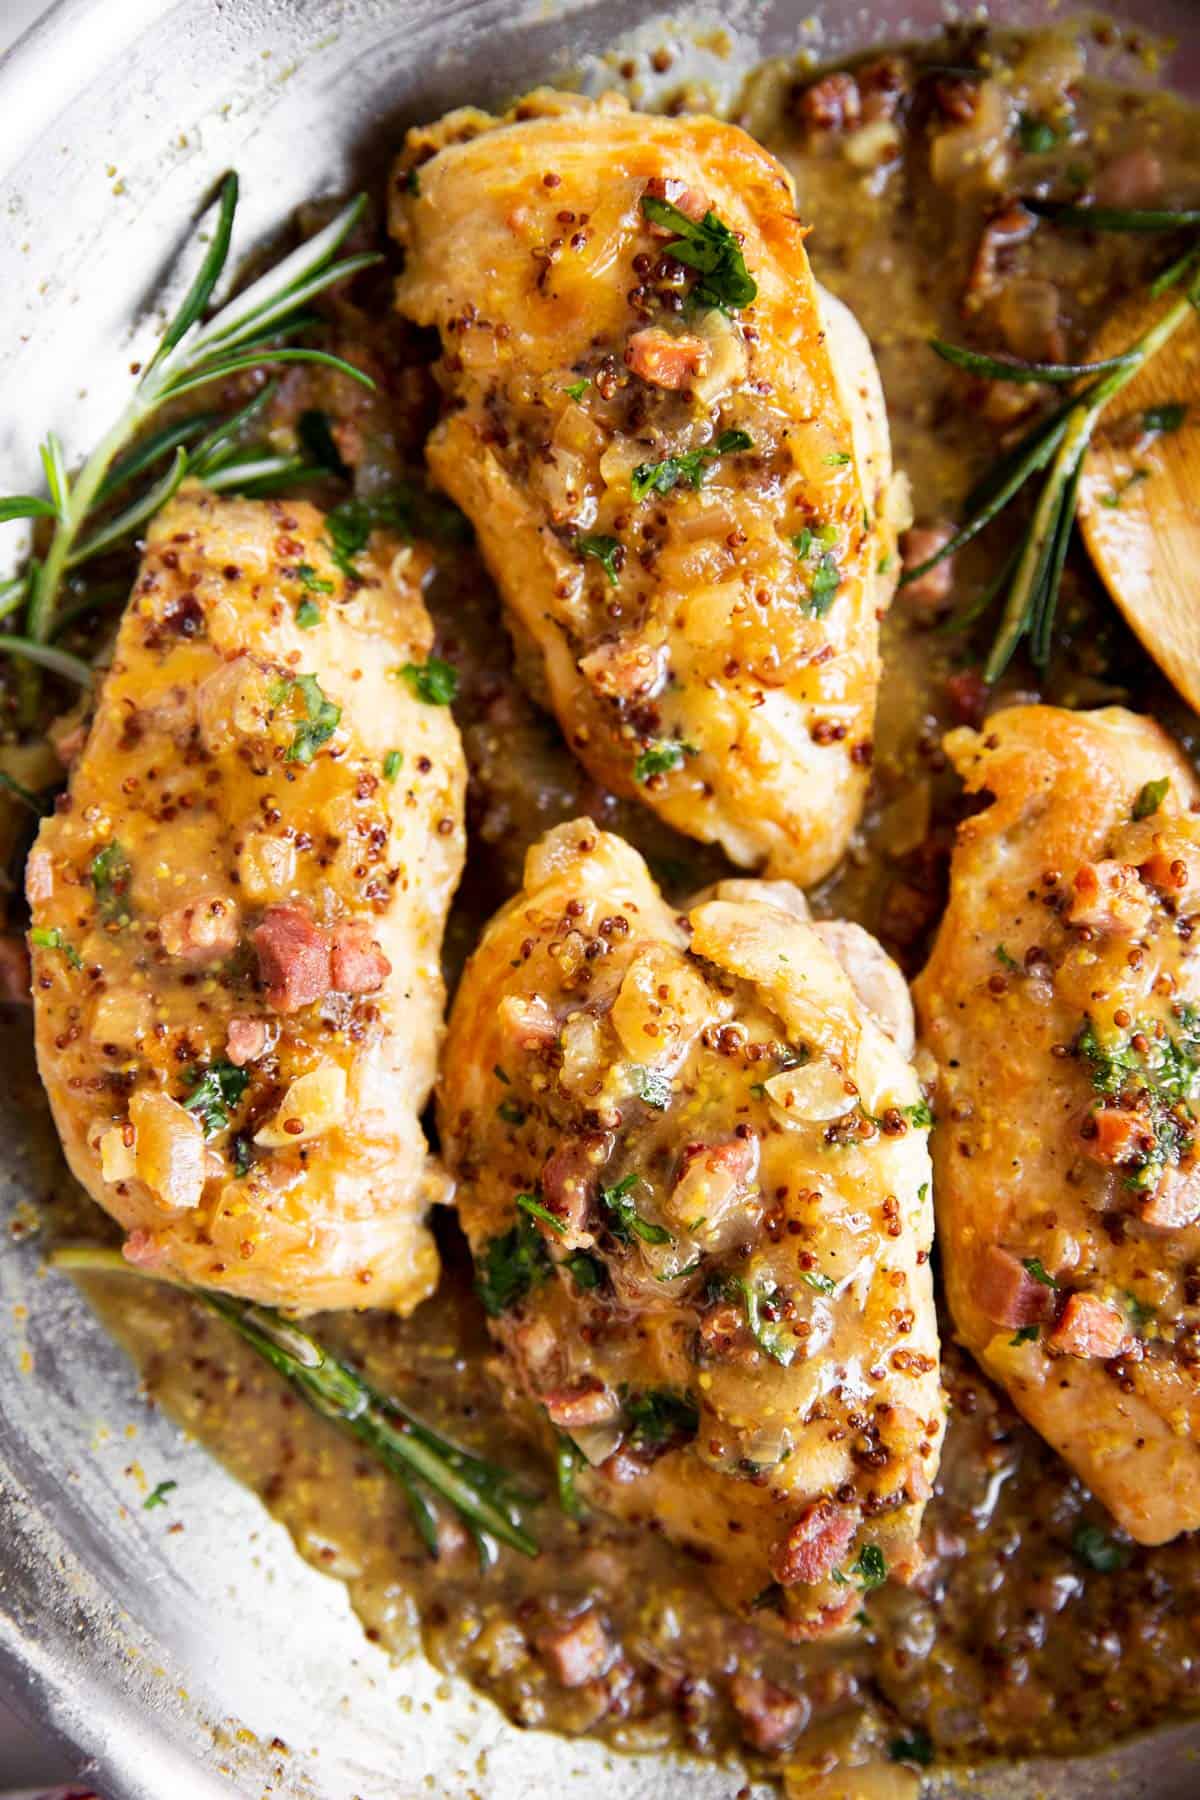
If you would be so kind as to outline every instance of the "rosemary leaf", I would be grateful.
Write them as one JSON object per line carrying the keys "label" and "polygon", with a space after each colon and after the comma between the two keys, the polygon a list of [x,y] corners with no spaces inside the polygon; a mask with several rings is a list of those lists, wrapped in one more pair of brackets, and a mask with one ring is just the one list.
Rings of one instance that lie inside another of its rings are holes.
{"label": "rosemary leaf", "polygon": [[189,468],[187,451],[181,444],[176,449],[170,465],[165,474],[125,509],[107,522],[66,556],[63,567],[72,570],[99,553],[110,548],[132,534],[138,527],[160,510],[181,484]]}
{"label": "rosemary leaf", "polygon": [[1130,360],[1129,353],[1092,363],[1061,363],[1028,361],[1005,353],[989,354],[934,338],[929,340],[930,347],[946,362],[979,376],[1021,384],[1067,384],[1088,376],[1093,376],[1125,365]]}
{"label": "rosemary leaf", "polygon": [[1103,232],[1152,233],[1200,227],[1200,210],[1139,209],[1097,206],[1034,198],[1024,198],[1021,203],[1030,211],[1054,224]]}
{"label": "rosemary leaf", "polygon": [[19,495],[0,498],[0,523],[23,518],[58,517],[58,510],[53,502],[40,497]]}
{"label": "rosemary leaf", "polygon": [[49,645],[9,634],[0,634],[0,653],[21,658],[86,688],[93,684],[93,669],[79,658]]}

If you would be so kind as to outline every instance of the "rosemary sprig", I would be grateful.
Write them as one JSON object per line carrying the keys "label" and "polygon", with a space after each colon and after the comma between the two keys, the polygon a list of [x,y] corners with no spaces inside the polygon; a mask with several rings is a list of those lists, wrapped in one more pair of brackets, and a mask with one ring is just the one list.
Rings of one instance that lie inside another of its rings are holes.
{"label": "rosemary sprig", "polygon": [[[1023,638],[1028,637],[1035,667],[1047,667],[1062,571],[1075,522],[1077,495],[1083,460],[1099,419],[1108,404],[1163,347],[1194,309],[1200,309],[1200,246],[1195,245],[1160,274],[1149,290],[1155,298],[1186,282],[1186,287],[1161,316],[1121,355],[1090,364],[1027,364],[931,340],[931,347],[948,362],[993,379],[1062,382],[1089,377],[1072,396],[1041,418],[1006,455],[989,469],[966,497],[964,521],[946,544],[925,561],[903,573],[900,586],[911,583],[971,541],[991,523],[1036,473],[1049,469],[1029,525],[1014,554],[985,592],[946,628],[960,630],[978,618],[1007,589],[1007,597],[998,632],[984,667],[984,679],[995,684]],[[1058,222],[1091,223],[1099,210],[1030,202],[1032,207]],[[1200,221],[1200,214],[1169,214],[1175,228]],[[1106,229],[1151,230],[1158,226],[1110,223]],[[1121,218],[1144,220],[1152,215],[1121,213]]]}
{"label": "rosemary sprig", "polygon": [[[402,1485],[416,1529],[432,1555],[437,1555],[437,1513],[426,1489],[450,1505],[470,1532],[485,1567],[495,1561],[498,1542],[534,1558],[538,1545],[521,1524],[520,1507],[538,1499],[500,1466],[467,1451],[435,1431],[394,1398],[377,1390],[353,1367],[330,1352],[298,1324],[275,1311],[214,1291],[173,1283],[191,1299],[221,1317],[256,1353],[272,1366],[309,1405],[361,1442]],[[75,1272],[155,1276],[128,1263],[118,1250],[74,1245],[56,1250],[49,1259],[54,1267]]]}
{"label": "rosemary sprig", "polygon": [[[43,561],[32,561],[24,577],[0,586],[0,615],[25,606],[25,635],[5,638],[0,649],[79,680],[86,665],[73,658],[67,668],[56,650],[53,663],[44,648],[55,635],[60,591],[67,572],[128,537],[163,505],[188,473],[224,487],[294,473],[303,461],[261,451],[239,458],[234,428],[262,404],[261,395],[227,421],[209,413],[169,424],[145,439],[140,436],[155,413],[196,389],[268,365],[303,363],[331,367],[371,389],[372,379],[348,361],[321,349],[283,343],[313,322],[304,310],[316,296],[379,260],[375,254],[336,255],[363,215],[365,196],[353,200],[324,228],[204,322],[204,316],[227,263],[238,197],[238,176],[230,172],[220,185],[213,235],[195,277],[118,419],[71,480],[57,436],[49,433],[40,451],[49,498],[27,495],[0,499],[0,520],[51,517],[56,523]],[[165,473],[121,511],[87,535],[87,522],[131,481],[169,453],[172,459]]]}
{"label": "rosemary sprig", "polygon": [[1028,210],[1054,224],[1109,233],[1159,233],[1200,227],[1200,210],[1139,209],[1084,205],[1073,202],[1029,197],[1020,202]]}

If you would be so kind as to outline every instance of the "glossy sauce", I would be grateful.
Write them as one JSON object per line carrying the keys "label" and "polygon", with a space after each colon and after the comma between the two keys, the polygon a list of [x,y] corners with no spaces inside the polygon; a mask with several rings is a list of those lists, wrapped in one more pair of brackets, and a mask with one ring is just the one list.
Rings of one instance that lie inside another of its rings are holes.
{"label": "glossy sauce", "polygon": [[[149,1392],[259,1493],[313,1563],[344,1580],[370,1638],[402,1653],[419,1641],[436,1664],[464,1675],[523,1726],[598,1734],[622,1749],[682,1745],[714,1757],[738,1748],[760,1766],[782,1767],[797,1794],[814,1772],[927,1750],[936,1764],[1032,1751],[1081,1752],[1200,1704],[1200,1546],[1187,1538],[1153,1551],[1135,1549],[953,1343],[942,1358],[951,1407],[943,1461],[923,1536],[931,1561],[916,1587],[864,1594],[860,1631],[830,1645],[787,1646],[721,1612],[687,1554],[595,1513],[579,1524],[559,1512],[546,1464],[520,1448],[487,1367],[491,1353],[455,1223],[438,1218],[446,1269],[439,1292],[408,1321],[329,1314],[319,1329],[433,1421],[535,1478],[548,1496],[533,1518],[543,1555],[533,1564],[507,1552],[481,1576],[470,1543],[448,1524],[443,1557],[428,1560],[389,1478],[298,1402],[210,1317],[143,1283],[95,1283],[95,1301],[143,1370]],[[970,282],[986,217],[1029,182],[1089,187],[1139,148],[1157,156],[1164,205],[1200,198],[1200,118],[1164,95],[1115,90],[1081,77],[1058,38],[1002,47],[970,34],[919,54],[929,74],[900,69],[914,96],[896,115],[898,156],[871,168],[847,155],[847,134],[814,125],[793,76],[769,69],[748,90],[746,120],[793,168],[816,275],[852,306],[873,341],[888,397],[896,464],[910,473],[920,522],[948,518],[1010,424],[969,378],[938,363],[924,346],[931,333],[1003,349],[1053,315],[1061,352],[1077,353],[1115,298],[1170,258],[1170,247],[1137,238],[1075,239],[1042,227],[1002,254],[997,289],[984,300]],[[518,875],[525,845],[549,826],[584,810],[642,847],[673,896],[692,891],[720,869],[716,855],[670,833],[644,808],[605,796],[568,757],[556,730],[515,685],[495,602],[469,549],[441,547],[429,597],[443,653],[464,673],[459,713],[471,768],[471,853],[448,948],[451,970]],[[901,595],[886,622],[873,799],[846,863],[817,895],[818,910],[861,919],[915,973],[942,905],[946,854],[960,802],[938,741],[944,728],[978,717],[980,640],[942,634]],[[1069,571],[1059,652],[1044,697],[1079,706],[1123,699],[1157,713],[1190,745],[1195,737],[1079,561]],[[969,104],[958,84],[1019,84],[1022,112],[1055,132],[1044,151],[1008,144],[1009,169],[999,190],[965,176],[939,186],[931,174],[931,145]],[[429,416],[418,345],[381,308],[339,324],[397,372],[392,392],[412,397],[410,442],[366,413],[355,422],[381,482],[416,456]],[[618,1650],[606,1675],[573,1689],[559,1684],[538,1639],[587,1601],[601,1609]],[[797,1701],[808,1730],[776,1757],[754,1755],[755,1724],[730,1703],[735,1674],[764,1677]],[[995,562],[995,537],[956,564],[955,598],[970,599]],[[1080,1523],[1096,1525],[1120,1566],[1092,1568],[1073,1546]],[[1018,664],[1004,691],[1035,694],[1030,670]],[[312,394],[292,384],[292,415]]]}

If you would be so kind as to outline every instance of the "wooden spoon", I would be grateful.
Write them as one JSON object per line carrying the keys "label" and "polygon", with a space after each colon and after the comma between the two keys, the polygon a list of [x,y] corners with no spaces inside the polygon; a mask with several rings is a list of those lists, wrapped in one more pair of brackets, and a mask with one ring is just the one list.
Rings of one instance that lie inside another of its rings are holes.
{"label": "wooden spoon", "polygon": [[[1193,314],[1122,390],[1102,416],[1082,469],[1078,498],[1078,517],[1090,554],[1117,605],[1150,654],[1193,708],[1200,712],[1200,316]],[[1117,356],[1178,297],[1169,294],[1158,300],[1138,298],[1118,310],[1091,344],[1089,360]],[[1171,415],[1186,407],[1180,423]]]}

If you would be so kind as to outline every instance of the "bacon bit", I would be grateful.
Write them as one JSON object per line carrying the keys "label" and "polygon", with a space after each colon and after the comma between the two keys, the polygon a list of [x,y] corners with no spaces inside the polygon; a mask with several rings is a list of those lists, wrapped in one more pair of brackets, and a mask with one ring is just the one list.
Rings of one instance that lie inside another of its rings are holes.
{"label": "bacon bit", "polygon": [[992,1243],[976,1261],[974,1297],[987,1318],[1000,1326],[1018,1328],[1040,1322],[1047,1317],[1053,1306],[1053,1292],[1036,1280],[1010,1251]]}
{"label": "bacon bit", "polygon": [[810,1709],[807,1700],[791,1693],[763,1677],[737,1674],[730,1685],[730,1701],[741,1722],[743,1737],[755,1748],[763,1752],[778,1750],[797,1736],[807,1723]]}
{"label": "bacon bit", "polygon": [[[701,222],[711,208],[710,200],[704,192],[672,177],[651,177],[645,191],[651,197],[667,201],[695,223]],[[678,235],[668,226],[650,224],[651,235],[668,239]]]}
{"label": "bacon bit", "polygon": [[1015,247],[1029,238],[1037,228],[1037,218],[1018,202],[1006,207],[985,224],[975,253],[967,286],[967,298],[977,306],[994,291]]}
{"label": "bacon bit", "polygon": [[590,1609],[565,1625],[544,1631],[537,1637],[537,1646],[561,1685],[568,1688],[580,1687],[600,1677],[606,1670],[613,1654],[611,1641],[598,1612]]}
{"label": "bacon bit", "polygon": [[577,1248],[581,1242],[592,1240],[584,1231],[590,1202],[596,1190],[600,1169],[611,1151],[612,1140],[599,1134],[566,1140],[547,1160],[541,1172],[540,1187],[544,1203],[566,1229],[564,1234],[555,1234],[566,1248]]}
{"label": "bacon bit", "polygon": [[1086,1152],[1092,1159],[1107,1165],[1114,1165],[1144,1157],[1153,1144],[1153,1133],[1144,1115],[1137,1112],[1107,1108],[1088,1116],[1083,1127]]}
{"label": "bacon bit", "polygon": [[957,724],[966,725],[976,729],[982,724],[990,698],[990,689],[978,669],[965,669],[946,678],[944,686],[952,717]]}
{"label": "bacon bit", "polygon": [[1072,880],[1072,896],[1065,916],[1069,923],[1107,930],[1135,930],[1145,921],[1149,908],[1149,897],[1136,867],[1113,860],[1082,864]]}
{"label": "bacon bit", "polygon": [[271,1039],[271,1029],[266,1020],[250,1017],[234,1017],[228,1022],[226,1052],[229,1061],[239,1067],[258,1060],[266,1051]]}
{"label": "bacon bit", "polygon": [[[905,604],[920,613],[939,611],[951,595],[954,582],[954,557],[945,557],[926,572],[900,590]],[[946,523],[928,527],[915,527],[906,532],[901,541],[902,562],[906,571],[919,566],[945,547],[954,535],[954,527]]]}
{"label": "bacon bit", "polygon": [[1200,1165],[1193,1165],[1186,1169],[1171,1169],[1164,1172],[1154,1192],[1143,1201],[1139,1216],[1145,1224],[1158,1229],[1177,1229],[1193,1225],[1200,1217]]}
{"label": "bacon bit", "polygon": [[933,86],[934,103],[942,117],[955,124],[963,124],[973,118],[980,104],[980,82],[963,77],[942,76],[935,80]]}
{"label": "bacon bit", "polygon": [[559,1025],[546,1002],[540,995],[527,1001],[515,996],[506,996],[500,1003],[498,1010],[499,1022],[504,1035],[522,1050],[534,1052],[551,1047],[558,1042]]}
{"label": "bacon bit", "polygon": [[648,383],[666,390],[680,390],[702,374],[707,364],[709,347],[704,339],[689,333],[673,335],[657,326],[635,332],[626,346],[624,361],[633,373]]}
{"label": "bacon bit", "polygon": [[812,131],[839,132],[855,127],[860,121],[862,113],[861,99],[858,84],[853,75],[844,71],[837,71],[826,75],[806,88],[800,95],[799,106],[802,120]]}
{"label": "bacon bit", "polygon": [[326,934],[317,927],[307,907],[292,903],[280,903],[268,906],[261,923],[252,935],[259,962],[259,975],[266,988],[267,1003],[277,1012],[292,1013],[323,998],[331,988],[330,946]]}
{"label": "bacon bit", "polygon": [[797,1643],[821,1640],[847,1624],[860,1609],[862,1602],[858,1592],[853,1586],[845,1598],[815,1609],[799,1617],[788,1617],[783,1622],[783,1633],[790,1642]]}
{"label": "bacon bit", "polygon": [[25,875],[25,891],[27,900],[31,907],[51,898],[54,886],[53,862],[49,852],[35,848],[27,859]]}
{"label": "bacon bit", "polygon": [[1051,1349],[1082,1358],[1110,1360],[1128,1346],[1130,1340],[1125,1319],[1117,1310],[1090,1294],[1076,1293],[1069,1296],[1060,1319],[1048,1336],[1047,1342]]}
{"label": "bacon bit", "polygon": [[706,1220],[710,1231],[718,1228],[757,1173],[759,1157],[759,1140],[751,1135],[746,1137],[736,1137],[714,1144],[693,1143],[685,1147],[681,1156],[678,1175],[667,1204],[671,1218],[685,1226],[702,1215]]}
{"label": "bacon bit", "polygon": [[136,1228],[129,1233],[122,1246],[122,1254],[125,1260],[135,1267],[150,1268],[161,1265],[165,1259],[163,1248],[154,1234],[143,1228]]}
{"label": "bacon bit", "polygon": [[859,67],[856,72],[861,101],[862,121],[869,123],[879,119],[894,119],[911,92],[912,80],[911,66],[905,58],[892,54],[888,54]]}
{"label": "bacon bit", "polygon": [[31,1005],[31,969],[28,951],[24,942],[15,936],[0,936],[0,1004]]}
{"label": "bacon bit", "polygon": [[550,1421],[561,1429],[569,1431],[576,1428],[605,1424],[616,1418],[620,1409],[616,1397],[597,1381],[588,1382],[554,1390],[540,1396]]}
{"label": "bacon bit", "polygon": [[799,1583],[811,1584],[824,1579],[843,1559],[858,1529],[858,1512],[837,1505],[832,1499],[824,1498],[807,1506],[790,1528],[771,1548],[768,1559],[772,1576],[785,1587]]}
{"label": "bacon bit", "polygon": [[1169,898],[1174,898],[1188,890],[1196,891],[1200,886],[1200,853],[1192,845],[1182,844],[1173,849],[1164,848],[1162,838],[1156,838],[1151,856],[1139,866],[1144,881]]}
{"label": "bacon bit", "polygon": [[579,668],[591,686],[603,695],[627,701],[649,698],[658,690],[665,676],[667,655],[665,646],[651,644],[637,638],[625,638],[602,643],[579,660]]}
{"label": "bacon bit", "polygon": [[1101,170],[1094,183],[1093,192],[1097,204],[1108,207],[1137,209],[1146,207],[1159,199],[1163,190],[1164,176],[1162,164],[1158,156],[1146,146],[1139,146],[1117,157]]}
{"label": "bacon bit", "polygon": [[238,907],[230,899],[204,896],[167,912],[159,920],[160,941],[167,954],[196,962],[218,960],[228,955],[236,948],[241,933]]}
{"label": "bacon bit", "polygon": [[333,932],[331,952],[332,987],[336,992],[356,994],[377,992],[391,971],[392,965],[371,933],[369,925],[360,921],[347,921],[337,925]]}

